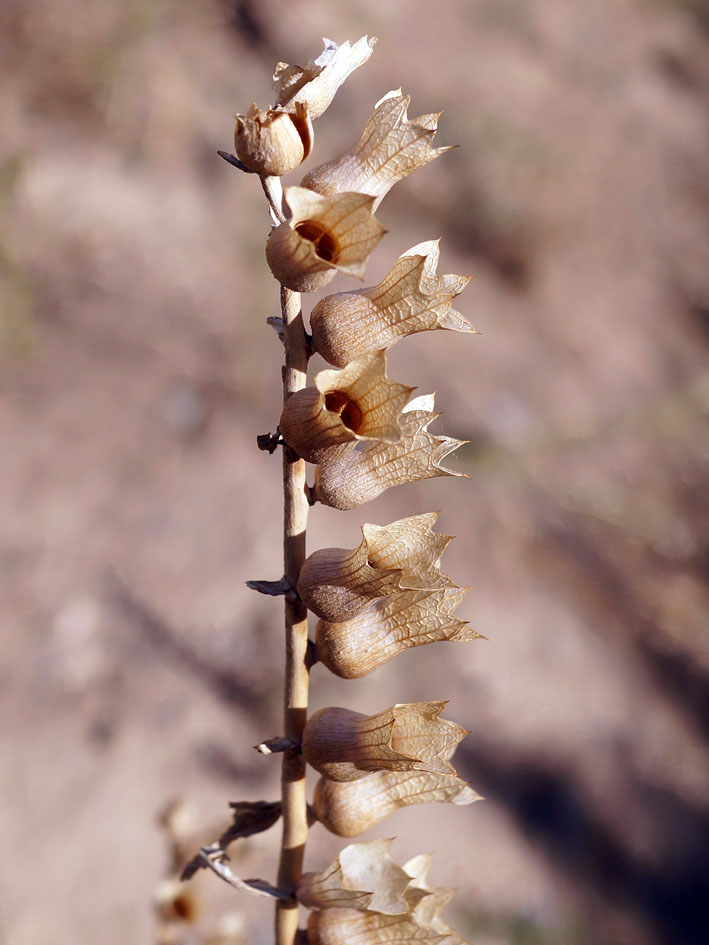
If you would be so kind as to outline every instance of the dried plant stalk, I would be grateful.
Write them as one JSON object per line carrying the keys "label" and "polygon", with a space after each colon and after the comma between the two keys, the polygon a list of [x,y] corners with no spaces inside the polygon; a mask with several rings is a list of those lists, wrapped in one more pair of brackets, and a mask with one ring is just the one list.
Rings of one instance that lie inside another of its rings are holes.
{"label": "dried plant stalk", "polygon": [[[305,763],[301,754],[295,751],[285,751],[282,764],[282,842],[277,884],[280,890],[294,890],[300,878],[308,829],[305,784]],[[307,714],[309,676],[306,660],[308,641],[307,609],[300,599],[293,600],[285,596],[285,649],[284,736],[300,744]],[[305,463],[286,447],[283,452],[284,526],[284,576],[295,587],[305,557],[308,504],[305,491],[306,479]],[[281,291],[285,361],[283,376],[283,403],[305,386],[308,356],[300,303],[300,295],[284,287]],[[292,945],[298,933],[298,906],[294,899],[276,903],[276,942],[280,945]]]}

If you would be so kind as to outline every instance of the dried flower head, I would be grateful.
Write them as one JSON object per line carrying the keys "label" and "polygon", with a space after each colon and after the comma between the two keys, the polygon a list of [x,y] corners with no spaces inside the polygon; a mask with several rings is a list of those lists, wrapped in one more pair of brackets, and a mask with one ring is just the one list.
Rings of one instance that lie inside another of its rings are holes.
{"label": "dried flower head", "polygon": [[416,770],[456,775],[448,760],[467,731],[455,723],[439,718],[446,702],[421,703],[398,704],[370,717],[337,706],[321,709],[309,718],[304,730],[302,752],[307,762],[326,778],[344,781],[357,780],[369,772],[382,770],[401,771]]}
{"label": "dried flower head", "polygon": [[427,431],[427,427],[439,414],[433,412],[433,395],[424,395],[410,401],[399,416],[400,438],[394,442],[374,441],[343,449],[315,468],[314,497],[324,505],[343,510],[355,508],[375,498],[390,487],[417,480],[443,476],[464,476],[465,474],[441,466],[442,459],[465,442],[449,437],[437,437]]}
{"label": "dried flower head", "polygon": [[324,197],[302,187],[289,187],[284,190],[285,203],[289,214],[288,219],[271,231],[266,246],[266,258],[274,277],[284,286],[294,291],[307,292],[323,287],[333,278],[337,271],[361,278],[368,256],[387,230],[372,216],[373,197],[356,193],[341,193],[331,197]]}
{"label": "dried flower head", "polygon": [[468,784],[455,775],[416,771],[381,771],[371,773],[356,781],[340,782],[321,777],[317,783],[313,799],[313,808],[320,822],[330,831],[342,837],[356,837],[369,830],[400,807],[437,802],[448,802],[458,805],[468,804],[481,798]]}
{"label": "dried flower head", "polygon": [[237,156],[245,166],[262,175],[280,176],[297,167],[310,153],[313,141],[313,128],[306,106],[301,103],[296,104],[294,111],[288,112],[271,108],[264,112],[254,102],[245,115],[237,115],[234,135],[235,151]]}
{"label": "dried flower head", "polygon": [[320,549],[309,556],[302,567],[298,584],[298,592],[308,608],[325,620],[339,622],[348,620],[360,613],[373,600],[390,595],[401,588],[433,588],[447,586],[452,582],[440,571],[439,560],[451,537],[436,534],[431,530],[438,513],[428,513],[396,521],[387,526],[363,525],[361,544],[354,550],[332,548]]}
{"label": "dried flower head", "polygon": [[410,98],[399,89],[387,93],[377,104],[357,145],[350,151],[335,160],[315,168],[304,177],[302,185],[323,194],[332,194],[344,191],[354,191],[375,196],[375,209],[395,183],[431,161],[450,148],[434,148],[432,144],[437,128],[439,113],[426,115],[410,120],[406,117]]}
{"label": "dried flower head", "polygon": [[299,102],[307,107],[310,117],[315,120],[326,110],[340,86],[352,72],[367,61],[371,56],[377,41],[375,37],[364,36],[352,45],[349,41],[339,45],[328,39],[323,40],[324,50],[316,59],[312,60],[304,67],[282,63],[277,64],[274,74],[274,85],[277,95],[276,106],[289,110],[293,109]]}
{"label": "dried flower head", "polygon": [[422,331],[443,329],[472,333],[476,331],[461,314],[452,308],[452,301],[466,286],[471,277],[452,275],[436,275],[439,253],[439,240],[433,240],[418,244],[402,255],[387,276],[376,287],[331,295],[318,302],[310,314],[313,349],[334,365],[341,366],[371,350],[388,348],[402,337]]}
{"label": "dried flower head", "polygon": [[325,370],[316,375],[313,384],[297,392],[285,403],[279,423],[279,430],[284,439],[300,457],[314,463],[322,462],[344,444],[348,445],[360,441],[388,442],[397,440],[401,435],[398,419],[414,388],[389,380],[386,375],[386,352],[380,351],[352,362],[341,371]]}

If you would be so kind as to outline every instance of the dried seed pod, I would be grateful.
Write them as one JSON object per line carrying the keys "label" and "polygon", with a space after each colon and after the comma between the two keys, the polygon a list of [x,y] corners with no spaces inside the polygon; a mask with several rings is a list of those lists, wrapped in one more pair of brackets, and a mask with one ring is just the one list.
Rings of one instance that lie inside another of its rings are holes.
{"label": "dried seed pod", "polygon": [[302,187],[287,187],[284,194],[290,217],[271,231],[266,244],[266,258],[273,275],[281,284],[294,291],[308,292],[322,287],[332,280],[337,271],[361,278],[368,256],[387,230],[372,216],[373,198],[364,194],[352,193],[341,193],[331,197],[324,197]]}
{"label": "dried seed pod", "polygon": [[389,595],[402,587],[430,589],[447,586],[453,583],[439,570],[439,560],[451,537],[436,534],[431,530],[438,513],[428,513],[396,521],[388,526],[362,525],[363,540],[355,550],[331,548],[321,549],[308,556],[302,567],[298,584],[298,592],[308,608],[325,620],[337,622],[347,621],[362,611],[372,600]]}
{"label": "dried seed pod", "polygon": [[318,659],[332,672],[342,678],[359,678],[370,673],[405,649],[429,643],[448,641],[468,642],[481,637],[463,621],[453,616],[453,612],[461,602],[468,589],[451,586],[431,591],[401,588],[372,603],[351,619],[339,623],[320,620],[316,627],[316,643]]}
{"label": "dried seed pod", "polygon": [[418,168],[423,166],[450,148],[434,148],[432,144],[440,113],[426,115],[410,120],[406,117],[410,98],[398,89],[387,93],[377,104],[357,145],[350,151],[333,161],[316,167],[303,178],[302,185],[323,194],[332,194],[345,191],[354,191],[375,196],[375,208],[394,184]]}
{"label": "dried seed pod", "polygon": [[299,103],[306,105],[311,118],[316,119],[326,110],[340,86],[352,72],[367,61],[372,54],[377,38],[364,36],[352,45],[349,41],[339,45],[328,39],[323,40],[325,48],[321,54],[302,68],[298,66],[278,62],[274,74],[274,85],[277,95],[276,105],[290,111]]}
{"label": "dried seed pod", "polygon": [[309,718],[303,734],[302,749],[304,759],[322,775],[332,780],[343,781],[357,780],[372,771],[387,770],[401,771],[416,770],[456,775],[448,760],[457,745],[467,733],[460,725],[438,718],[446,702],[423,703],[398,704],[370,717],[337,706],[321,709]]}
{"label": "dried seed pod", "polygon": [[439,253],[439,240],[433,240],[418,244],[403,254],[382,282],[372,288],[331,295],[317,303],[310,315],[313,348],[333,365],[342,366],[372,350],[387,348],[404,336],[427,330],[443,329],[475,333],[469,322],[452,307],[452,301],[465,287],[471,278],[457,275],[436,275]]}
{"label": "dried seed pod", "polygon": [[436,802],[448,802],[458,805],[469,804],[481,798],[468,784],[456,776],[429,772],[411,771],[381,771],[369,774],[356,781],[340,782],[321,777],[316,785],[313,801],[313,808],[319,820],[329,831],[343,837],[354,837],[366,832],[396,810],[405,806]]}
{"label": "dried seed pod", "polygon": [[446,456],[465,442],[449,437],[437,437],[427,431],[427,427],[439,414],[433,412],[433,394],[416,398],[408,403],[398,418],[402,436],[394,442],[375,441],[358,445],[357,449],[345,447],[328,457],[315,471],[314,497],[324,505],[343,510],[355,508],[375,498],[390,487],[417,480],[443,476],[464,476],[465,474],[448,469],[439,465]]}
{"label": "dried seed pod", "polygon": [[308,945],[351,945],[355,942],[365,942],[369,945],[408,945],[413,942],[429,945],[453,945],[453,940],[447,935],[421,925],[412,914],[388,915],[372,912],[362,912],[345,908],[315,910],[311,913],[308,923]]}
{"label": "dried seed pod", "polygon": [[398,914],[410,911],[412,901],[405,895],[411,884],[412,876],[393,861],[389,854],[392,839],[379,839],[368,843],[352,844],[344,848],[327,868],[319,873],[304,873],[300,880],[296,892],[296,897],[301,904],[309,908],[346,908],[360,910],[369,910],[385,914]]}
{"label": "dried seed pod", "polygon": [[313,141],[312,125],[306,106],[300,102],[295,105],[293,113],[271,108],[263,112],[254,102],[245,115],[237,115],[234,138],[236,155],[245,166],[262,175],[280,176],[297,167],[310,153]]}
{"label": "dried seed pod", "polygon": [[386,376],[386,353],[382,351],[352,362],[343,371],[325,370],[314,377],[314,383],[291,396],[285,404],[279,423],[280,433],[292,449],[301,457],[313,463],[321,462],[344,444],[370,440],[376,442],[397,440],[401,434],[398,421],[399,415],[414,388],[391,381]]}

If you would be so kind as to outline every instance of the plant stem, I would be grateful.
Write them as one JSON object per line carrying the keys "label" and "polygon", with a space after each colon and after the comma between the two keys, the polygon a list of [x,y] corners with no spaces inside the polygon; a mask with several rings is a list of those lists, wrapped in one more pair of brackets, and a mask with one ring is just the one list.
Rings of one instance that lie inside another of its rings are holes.
{"label": "plant stem", "polygon": [[[299,751],[284,751],[282,769],[282,809],[283,831],[277,886],[283,890],[294,890],[301,874],[308,827],[305,785],[305,763]],[[285,640],[284,737],[300,745],[307,714],[309,676],[306,661],[308,641],[307,609],[300,600],[291,600],[285,597]],[[283,451],[284,527],[284,575],[295,588],[305,555],[308,503],[305,490],[305,463],[285,445]],[[283,403],[295,392],[305,387],[308,355],[299,294],[282,287],[281,294],[285,356],[283,375]],[[277,902],[275,926],[276,945],[295,945],[298,939],[298,906],[294,899]]]}

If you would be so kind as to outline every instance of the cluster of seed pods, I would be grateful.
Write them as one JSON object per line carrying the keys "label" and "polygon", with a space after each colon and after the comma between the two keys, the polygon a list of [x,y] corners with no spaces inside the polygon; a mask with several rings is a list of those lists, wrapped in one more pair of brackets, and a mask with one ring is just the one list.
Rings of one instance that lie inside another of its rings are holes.
{"label": "cluster of seed pods", "polygon": [[[311,500],[341,510],[356,508],[396,485],[432,477],[460,475],[442,464],[461,441],[428,432],[436,416],[432,395],[411,398],[413,388],[387,378],[386,349],[409,334],[438,329],[472,333],[474,329],[452,306],[469,278],[452,274],[438,275],[439,242],[420,243],[401,255],[379,285],[325,296],[310,311],[311,348],[332,365],[286,401],[277,429],[284,442],[298,457],[315,466]],[[316,619],[314,659],[345,681],[372,673],[404,649],[439,641],[469,641],[479,636],[454,614],[467,589],[458,587],[440,568],[440,559],[451,538],[434,531],[437,513],[428,512],[383,525],[364,524],[361,543],[355,549],[323,548],[309,555],[301,569],[296,592]],[[367,259],[386,231],[373,214],[393,184],[449,149],[433,147],[438,114],[407,118],[408,96],[396,89],[379,100],[358,143],[347,153],[310,171],[298,185],[283,190],[284,220],[272,229],[265,248],[268,265],[279,284],[294,292],[311,292],[328,284],[337,272],[362,278]],[[451,758],[466,729],[441,717],[444,701],[390,705],[368,716],[338,706],[319,710],[306,721],[301,748],[303,757],[320,775],[311,807],[326,829],[342,837],[358,837],[401,806],[440,801],[466,805],[479,797],[452,767]],[[322,873],[304,873],[295,892],[298,902],[312,910],[307,931],[309,945],[340,945],[353,940],[370,943],[422,941],[443,945],[459,945],[461,939],[439,915],[452,893],[427,884],[428,857],[418,857],[399,868],[389,857],[389,840],[348,845]],[[313,120],[321,115],[344,79],[371,56],[374,41],[365,37],[353,44],[326,44],[323,54],[303,68],[279,64],[275,72],[277,103],[265,112],[254,105],[236,121],[235,144],[238,161],[265,179],[295,169],[313,149]]]}

